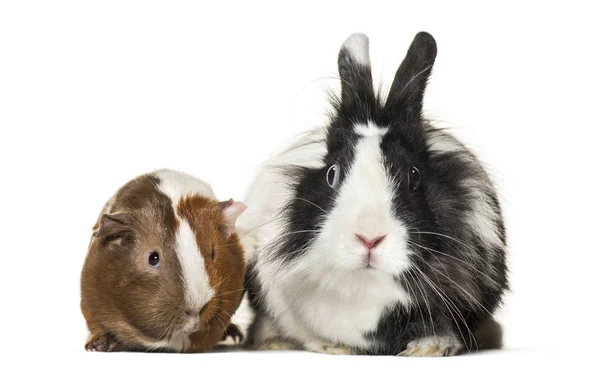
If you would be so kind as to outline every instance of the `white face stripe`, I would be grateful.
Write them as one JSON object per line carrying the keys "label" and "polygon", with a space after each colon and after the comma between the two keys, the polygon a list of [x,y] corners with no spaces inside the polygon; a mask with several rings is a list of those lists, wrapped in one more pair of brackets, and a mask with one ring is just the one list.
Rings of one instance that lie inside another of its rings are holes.
{"label": "white face stripe", "polygon": [[369,121],[366,125],[364,124],[357,124],[353,127],[356,134],[361,135],[366,137],[375,136],[382,137],[388,132],[388,128],[384,128],[376,126],[373,122]]}
{"label": "white face stripe", "polygon": [[210,185],[189,175],[166,169],[152,173],[160,179],[159,190],[171,199],[174,211],[177,216],[179,224],[179,230],[176,236],[176,252],[182,271],[182,281],[184,285],[186,307],[194,311],[198,311],[214,296],[215,292],[210,285],[203,258],[198,247],[194,232],[187,221],[177,214],[177,205],[181,198],[193,194],[198,194],[210,198],[215,198]]}
{"label": "white face stripe", "polygon": [[[364,136],[356,144],[356,156],[345,180],[339,188],[339,194],[336,200],[335,205],[322,229],[322,237],[330,240],[321,244],[326,248],[334,248],[336,242],[340,242],[345,248],[338,253],[341,264],[358,260],[364,253],[364,248],[355,242],[354,233],[370,238],[387,235],[385,239],[375,252],[375,258],[379,259],[377,267],[392,274],[399,274],[410,265],[407,246],[407,230],[405,226],[394,214],[392,205],[396,181],[392,180],[385,167],[380,142],[389,129],[376,126],[372,121],[365,124],[356,124],[353,131]],[[340,231],[344,233],[342,238],[335,238],[335,233]],[[356,259],[352,258],[352,254],[356,254]]]}
{"label": "white face stripe", "polygon": [[185,289],[186,307],[194,311],[199,311],[214,295],[214,291],[210,286],[209,279],[205,269],[204,260],[198,248],[194,233],[186,220],[180,217],[179,226],[179,232],[177,233],[176,248],[177,255],[181,266]]}

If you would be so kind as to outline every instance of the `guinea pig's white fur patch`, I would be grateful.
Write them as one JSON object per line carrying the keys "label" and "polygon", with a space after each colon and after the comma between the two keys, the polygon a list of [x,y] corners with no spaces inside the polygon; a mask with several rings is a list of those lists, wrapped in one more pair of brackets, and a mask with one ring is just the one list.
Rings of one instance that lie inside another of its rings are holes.
{"label": "guinea pig's white fur patch", "polygon": [[165,169],[154,172],[154,175],[160,179],[159,190],[171,199],[174,211],[179,222],[179,230],[176,236],[176,251],[182,271],[186,302],[186,308],[198,312],[216,293],[210,285],[203,258],[196,242],[195,234],[186,220],[177,214],[177,205],[182,197],[199,194],[214,200],[215,196],[210,185],[198,179],[183,173]]}
{"label": "guinea pig's white fur patch", "polygon": [[163,169],[153,172],[154,175],[161,180],[159,188],[166,195],[176,204],[182,196],[197,194],[214,199],[216,198],[211,186],[207,183],[199,179],[187,174],[181,172],[168,169]]}
{"label": "guinea pig's white fur patch", "polygon": [[195,235],[187,221],[179,216],[179,229],[176,240],[176,251],[182,269],[185,287],[186,308],[195,312],[199,313],[203,306],[208,303],[215,293],[209,283],[208,273],[206,273],[204,261],[196,242]]}

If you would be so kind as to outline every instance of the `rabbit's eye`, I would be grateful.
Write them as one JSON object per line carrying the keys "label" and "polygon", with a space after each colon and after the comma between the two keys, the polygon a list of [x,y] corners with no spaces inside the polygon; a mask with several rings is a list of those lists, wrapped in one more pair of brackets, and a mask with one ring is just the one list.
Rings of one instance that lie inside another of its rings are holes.
{"label": "rabbit's eye", "polygon": [[419,187],[421,183],[421,176],[419,170],[419,169],[414,166],[412,166],[409,172],[409,187],[412,192],[416,191]]}
{"label": "rabbit's eye", "polygon": [[333,164],[328,170],[327,172],[326,179],[329,186],[334,189],[336,188],[339,182],[340,174],[340,168],[338,164]]}
{"label": "rabbit's eye", "polygon": [[153,268],[158,268],[160,262],[159,253],[155,251],[149,255],[148,260],[149,265]]}

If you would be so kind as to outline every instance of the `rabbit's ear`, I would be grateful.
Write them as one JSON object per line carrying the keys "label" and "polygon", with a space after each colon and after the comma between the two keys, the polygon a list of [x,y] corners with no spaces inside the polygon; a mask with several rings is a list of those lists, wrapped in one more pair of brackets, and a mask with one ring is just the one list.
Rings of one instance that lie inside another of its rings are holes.
{"label": "rabbit's ear", "polygon": [[424,94],[428,79],[431,73],[437,53],[437,47],[435,39],[428,33],[424,32],[420,32],[415,37],[409,48],[405,58],[399,67],[395,75],[385,106],[386,110],[399,114],[401,120],[416,119],[420,119],[422,108]]}
{"label": "rabbit's ear", "polygon": [[369,56],[369,41],[366,35],[357,33],[348,37],[340,49],[338,57],[338,69],[341,82],[341,102],[342,110],[354,110],[367,114],[369,108],[372,108],[375,103],[375,98]]}

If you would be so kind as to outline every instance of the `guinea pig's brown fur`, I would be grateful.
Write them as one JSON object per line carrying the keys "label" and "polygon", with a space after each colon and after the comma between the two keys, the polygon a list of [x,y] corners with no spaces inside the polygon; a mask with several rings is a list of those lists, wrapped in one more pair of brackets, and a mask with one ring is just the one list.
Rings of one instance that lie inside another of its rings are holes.
{"label": "guinea pig's brown fur", "polygon": [[96,223],[81,276],[81,308],[91,334],[85,349],[105,351],[128,350],[192,352],[206,351],[218,343],[228,332],[231,317],[241,302],[245,269],[243,252],[237,235],[233,229],[235,221],[245,206],[232,200],[220,202],[216,199],[209,185],[188,175],[170,170],[162,170],[135,178],[121,188],[105,206]]}

